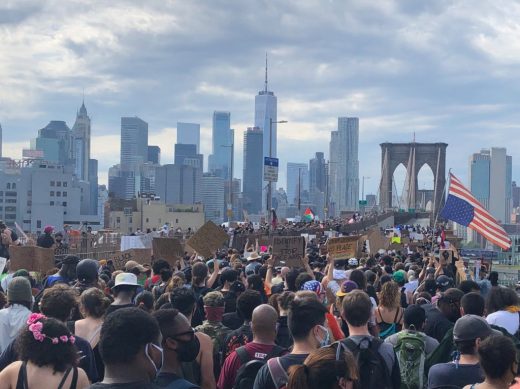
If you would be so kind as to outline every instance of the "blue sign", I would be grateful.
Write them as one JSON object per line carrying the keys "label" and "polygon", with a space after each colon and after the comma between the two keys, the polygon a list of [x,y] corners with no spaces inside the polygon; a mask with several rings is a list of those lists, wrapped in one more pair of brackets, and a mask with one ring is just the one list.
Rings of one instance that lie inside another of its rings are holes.
{"label": "blue sign", "polygon": [[279,162],[278,158],[264,157],[264,181],[277,182],[278,180],[278,168]]}
{"label": "blue sign", "polygon": [[268,157],[264,157],[264,166],[268,166],[277,167],[279,166],[279,159],[277,158]]}

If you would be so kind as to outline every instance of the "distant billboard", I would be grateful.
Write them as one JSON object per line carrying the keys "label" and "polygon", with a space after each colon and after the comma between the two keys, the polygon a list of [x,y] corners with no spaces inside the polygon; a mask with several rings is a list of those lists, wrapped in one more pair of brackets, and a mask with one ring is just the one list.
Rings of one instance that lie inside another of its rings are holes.
{"label": "distant billboard", "polygon": [[42,159],[44,158],[44,154],[42,150],[27,149],[23,149],[22,154],[23,158],[30,159]]}

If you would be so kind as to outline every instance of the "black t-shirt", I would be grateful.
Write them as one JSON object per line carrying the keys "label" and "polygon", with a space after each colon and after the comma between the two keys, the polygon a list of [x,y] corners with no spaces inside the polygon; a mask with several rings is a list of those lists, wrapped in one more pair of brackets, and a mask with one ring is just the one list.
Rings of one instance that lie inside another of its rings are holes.
{"label": "black t-shirt", "polygon": [[131,304],[115,305],[111,304],[107,309],[105,315],[107,315],[119,309],[133,307],[135,307],[135,305]]}
{"label": "black t-shirt", "polygon": [[222,321],[223,325],[227,327],[232,330],[236,330],[240,328],[244,321],[238,314],[237,312],[233,312],[229,313],[225,313],[223,316]]}
{"label": "black t-shirt", "polygon": [[51,235],[47,234],[43,234],[39,236],[37,240],[37,246],[45,248],[51,248],[54,244],[55,243],[54,239]]}
{"label": "black t-shirt", "polygon": [[[270,373],[267,364],[260,368],[255,381],[253,389],[277,389],[274,384]],[[290,354],[280,357],[280,363],[286,372],[290,366],[303,364],[308,355],[309,354]]]}
{"label": "black t-shirt", "polygon": [[97,383],[91,385],[88,389],[160,389],[160,387],[154,384],[142,381],[138,382],[120,383],[113,384],[109,384]]}
{"label": "black t-shirt", "polygon": [[445,317],[434,305],[430,304],[425,304],[420,306],[425,310],[426,314],[426,323],[424,329],[425,334],[434,338],[440,343],[448,330],[449,330],[455,325]]}
{"label": "black t-shirt", "polygon": [[181,387],[181,383],[183,389],[200,389],[200,387],[192,383],[173,373],[160,373],[157,377],[155,382],[158,386],[162,387],[166,387],[173,384],[173,387]]}
{"label": "black t-shirt", "polygon": [[484,374],[479,364],[469,365],[456,364],[451,362],[449,363],[444,363],[435,365],[431,367],[428,376],[428,389],[436,389],[448,387],[458,387],[463,388],[464,386],[483,382],[485,378]]}

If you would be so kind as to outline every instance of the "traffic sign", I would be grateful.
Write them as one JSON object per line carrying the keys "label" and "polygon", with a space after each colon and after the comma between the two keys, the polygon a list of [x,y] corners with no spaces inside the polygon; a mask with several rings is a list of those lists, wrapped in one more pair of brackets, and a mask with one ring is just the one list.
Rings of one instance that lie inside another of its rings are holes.
{"label": "traffic sign", "polygon": [[266,157],[264,157],[264,181],[277,182],[278,178],[278,170],[279,162],[278,158]]}
{"label": "traffic sign", "polygon": [[362,206],[366,206],[367,204],[367,200],[359,200],[359,205]]}

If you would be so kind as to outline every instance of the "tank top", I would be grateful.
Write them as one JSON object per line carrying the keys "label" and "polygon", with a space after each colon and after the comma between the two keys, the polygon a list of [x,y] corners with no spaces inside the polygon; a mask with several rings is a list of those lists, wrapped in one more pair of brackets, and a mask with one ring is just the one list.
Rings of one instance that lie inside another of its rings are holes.
{"label": "tank top", "polygon": [[[17,382],[16,389],[29,389],[28,381],[27,376],[27,363],[28,362],[24,361],[19,371]],[[63,377],[57,389],[63,389],[63,386],[71,370],[73,370],[73,376],[71,384],[70,389],[76,389],[78,376],[78,371],[76,367],[69,367],[65,372]]]}

